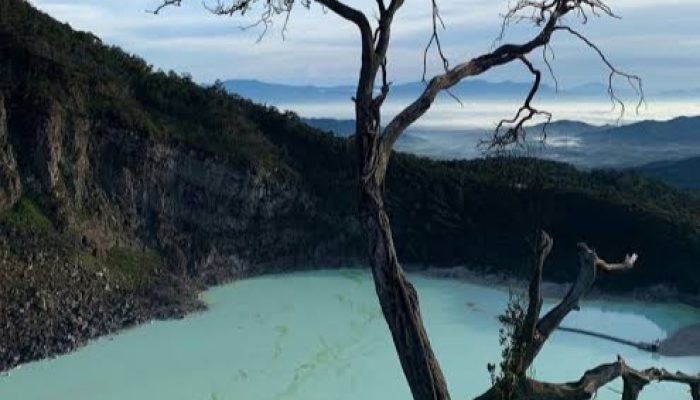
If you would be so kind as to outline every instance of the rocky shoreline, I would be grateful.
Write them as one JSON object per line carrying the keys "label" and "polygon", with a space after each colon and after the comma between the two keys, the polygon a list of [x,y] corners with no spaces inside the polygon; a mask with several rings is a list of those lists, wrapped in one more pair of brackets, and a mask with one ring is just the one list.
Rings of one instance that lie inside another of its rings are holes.
{"label": "rocky shoreline", "polygon": [[[1,251],[9,243],[0,235],[0,274],[6,278],[0,282],[0,309],[3,313],[0,325],[0,374],[29,362],[55,357],[74,351],[89,343],[90,340],[113,334],[153,320],[180,319],[191,313],[206,310],[206,306],[199,300],[199,293],[214,286],[266,274],[361,265],[356,258],[320,258],[301,263],[298,257],[282,258],[279,263],[240,264],[238,268],[209,269],[206,274],[191,278],[184,275],[174,274],[167,269],[160,270],[149,281],[147,287],[132,287],[103,267],[87,266],[69,257],[72,253],[70,244],[54,242],[51,237],[44,237],[42,241],[31,235],[23,237],[23,240],[13,241],[5,251]],[[15,241],[25,244],[21,250],[12,245]],[[45,249],[53,249],[50,257]]]}
{"label": "rocky shoreline", "polygon": [[20,364],[70,352],[86,344],[92,339],[143,323],[154,318],[175,318],[203,308],[196,296],[199,287],[184,279],[168,273],[155,274],[146,286],[137,286],[127,281],[122,276],[94,263],[93,257],[76,258],[73,246],[52,235],[36,236],[10,231],[6,236],[0,235],[0,302],[2,313],[0,321],[0,371],[8,370]]}
{"label": "rocky shoreline", "polygon": [[[586,295],[586,299],[593,300],[604,300],[614,302],[635,301],[665,303],[679,303],[700,309],[700,295],[693,295],[682,293],[672,288],[662,285],[658,285],[649,287],[641,288],[626,292],[614,292],[604,291],[595,287]],[[431,277],[454,279],[489,286],[498,286],[518,290],[526,288],[528,284],[527,280],[501,273],[494,273],[484,268],[470,268],[461,266],[446,268],[434,268],[420,269],[415,267],[410,269]],[[547,281],[543,281],[541,289],[544,297],[558,299],[566,295],[570,284]]]}
{"label": "rocky shoreline", "polygon": [[[116,288],[109,289],[109,278],[97,272],[93,274],[75,273],[79,270],[69,263],[52,265],[52,274],[72,274],[71,288],[63,288],[53,293],[36,294],[34,298],[16,302],[14,307],[6,308],[6,326],[3,332],[3,346],[0,350],[0,371],[7,371],[24,363],[65,354],[86,345],[90,340],[117,332],[156,319],[182,318],[189,313],[203,310],[205,306],[198,300],[198,293],[212,286],[265,274],[324,268],[354,267],[361,268],[357,259],[336,258],[292,265],[282,263],[275,265],[271,263],[252,265],[242,271],[222,270],[215,277],[210,276],[205,284],[202,279],[187,280],[168,275],[161,276],[148,290],[134,292]],[[482,270],[463,267],[443,268],[420,268],[413,266],[408,271],[436,278],[455,279],[483,285],[520,289],[525,287],[525,282],[510,276],[487,273]],[[673,334],[661,344],[662,354],[672,356],[700,355],[700,324],[684,328]],[[593,291],[589,298],[617,301],[655,301],[678,302],[681,297],[653,298],[636,294],[622,295]],[[565,294],[568,285],[544,281],[543,288],[546,297],[559,298]],[[43,268],[39,261],[34,268]],[[34,271],[34,276],[43,276]],[[8,265],[5,258],[2,265]],[[16,289],[12,295],[19,295]]]}

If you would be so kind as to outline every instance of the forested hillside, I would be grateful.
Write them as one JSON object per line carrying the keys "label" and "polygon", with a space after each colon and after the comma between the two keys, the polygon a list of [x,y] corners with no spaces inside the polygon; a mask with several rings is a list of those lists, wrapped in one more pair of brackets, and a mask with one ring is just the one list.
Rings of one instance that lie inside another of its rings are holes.
{"label": "forested hillside", "polygon": [[700,190],[700,156],[671,161],[665,161],[650,163],[636,168],[637,172],[643,175],[658,179],[677,187],[692,190]]}

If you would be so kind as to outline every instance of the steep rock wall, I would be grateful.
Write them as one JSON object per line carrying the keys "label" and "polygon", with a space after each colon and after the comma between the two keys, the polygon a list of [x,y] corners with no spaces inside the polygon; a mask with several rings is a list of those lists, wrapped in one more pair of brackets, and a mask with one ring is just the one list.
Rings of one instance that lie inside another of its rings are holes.
{"label": "steep rock wall", "polygon": [[8,141],[9,131],[7,121],[7,112],[5,108],[5,100],[0,92],[0,212],[8,210],[13,205],[14,205],[21,195],[22,187],[19,175],[17,171],[17,164],[12,147]]}

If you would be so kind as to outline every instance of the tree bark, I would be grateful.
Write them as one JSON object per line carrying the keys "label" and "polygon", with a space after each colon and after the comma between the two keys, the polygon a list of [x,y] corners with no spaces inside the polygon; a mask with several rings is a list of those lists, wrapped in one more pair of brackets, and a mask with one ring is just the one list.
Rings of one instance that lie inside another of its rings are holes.
{"label": "tree bark", "polygon": [[427,335],[421,316],[417,293],[406,277],[397,256],[389,219],[384,202],[385,180],[391,149],[384,146],[381,136],[381,106],[388,89],[388,84],[384,82],[381,95],[374,97],[374,85],[379,69],[383,67],[389,39],[391,20],[403,1],[394,0],[380,17],[377,46],[373,45],[372,37],[363,26],[363,22],[358,24],[362,40],[362,62],[355,99],[356,132],[355,137],[359,186],[359,211],[360,221],[366,233],[368,242],[368,253],[376,291],[383,314],[389,327],[399,360],[413,396],[414,400],[450,400],[446,382]]}
{"label": "tree bark", "polygon": [[521,337],[518,339],[519,345],[522,349],[515,373],[520,376],[524,376],[533,359],[536,352],[535,343],[538,343],[538,334],[537,327],[543,301],[541,291],[541,286],[544,264],[552,249],[553,245],[553,240],[546,232],[540,231],[533,244],[534,250],[534,257],[532,261],[531,273],[531,277],[528,289],[528,307],[524,318]]}
{"label": "tree bark", "polygon": [[578,381],[563,383],[552,383],[533,380],[525,378],[519,385],[512,398],[505,399],[494,386],[475,400],[588,400],[595,398],[597,391],[604,386],[618,378],[623,378],[623,387],[622,400],[637,400],[640,393],[647,385],[655,381],[660,382],[672,382],[689,385],[692,400],[700,400],[700,375],[688,375],[681,372],[672,373],[662,369],[652,368],[639,371],[628,366],[623,359],[619,358],[615,362],[598,366],[585,372]]}
{"label": "tree bark", "polygon": [[400,362],[414,398],[418,400],[449,400],[450,398],[445,379],[433,351],[422,321],[418,297],[412,284],[408,281],[398,260],[395,249],[389,219],[381,199],[382,188],[372,184],[365,184],[362,188],[361,216],[363,224],[368,234],[369,244],[369,253],[375,287],[384,316],[390,329]]}
{"label": "tree bark", "polygon": [[[449,400],[450,396],[445,379],[434,353],[422,320],[418,298],[416,290],[406,277],[397,256],[391,226],[384,202],[386,170],[390,153],[382,148],[379,133],[379,111],[371,96],[371,90],[363,91],[358,90],[356,101],[356,137],[358,149],[359,213],[361,223],[367,235],[369,259],[376,291],[383,314],[390,330],[399,360],[413,396],[413,400]],[[370,88],[372,86],[360,84],[360,87]]]}

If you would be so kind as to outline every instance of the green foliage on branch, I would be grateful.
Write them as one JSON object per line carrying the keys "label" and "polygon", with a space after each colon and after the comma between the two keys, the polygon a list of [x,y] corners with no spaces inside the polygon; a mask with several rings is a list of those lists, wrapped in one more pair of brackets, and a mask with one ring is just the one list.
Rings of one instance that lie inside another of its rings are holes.
{"label": "green foliage on branch", "polygon": [[499,397],[504,400],[508,400],[513,399],[524,377],[518,373],[518,365],[525,351],[523,344],[521,340],[526,310],[526,305],[524,299],[520,295],[510,292],[509,301],[503,314],[499,315],[498,319],[501,325],[499,332],[499,343],[501,347],[501,360],[497,368],[495,364],[488,364],[487,369],[490,375],[493,388],[499,393]]}

